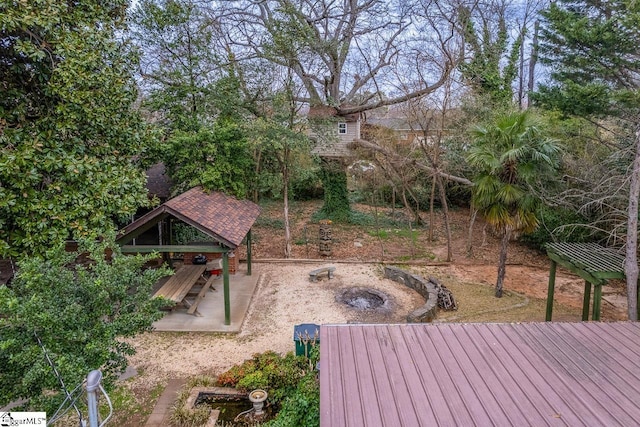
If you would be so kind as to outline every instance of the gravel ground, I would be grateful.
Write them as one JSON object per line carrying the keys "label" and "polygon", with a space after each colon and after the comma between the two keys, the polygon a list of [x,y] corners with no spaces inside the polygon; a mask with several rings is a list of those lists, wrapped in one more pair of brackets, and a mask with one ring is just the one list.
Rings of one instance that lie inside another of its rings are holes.
{"label": "gravel ground", "polygon": [[[369,264],[336,264],[336,271],[333,279],[321,278],[316,284],[309,281],[308,272],[316,267],[312,265],[268,264],[256,264],[256,273],[266,275],[256,290],[240,334],[174,333],[153,332],[134,338],[137,353],[130,358],[130,364],[150,378],[179,378],[202,374],[216,375],[249,358],[254,354],[270,350],[281,353],[295,350],[293,335],[294,325],[305,323],[323,324],[356,322],[379,323],[396,323],[405,321],[407,314],[424,304],[424,300],[418,293],[395,282],[383,278],[381,266]],[[357,310],[335,300],[342,289],[355,286],[373,288],[390,296],[391,309],[383,313]]]}

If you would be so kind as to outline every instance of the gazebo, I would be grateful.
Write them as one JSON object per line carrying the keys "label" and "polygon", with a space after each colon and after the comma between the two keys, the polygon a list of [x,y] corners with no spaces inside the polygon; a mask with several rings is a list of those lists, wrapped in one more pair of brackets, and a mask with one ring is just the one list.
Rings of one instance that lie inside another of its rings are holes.
{"label": "gazebo", "polygon": [[[261,211],[259,206],[247,200],[240,200],[219,192],[208,193],[198,186],[169,200],[126,226],[118,233],[117,242],[122,245],[122,253],[180,252],[185,253],[220,253],[222,260],[225,314],[225,324],[230,325],[229,274],[229,253],[237,249],[246,238],[247,249],[247,274],[251,276],[251,229]],[[215,240],[216,244],[206,243],[198,243],[183,245],[165,244],[161,237],[158,245],[146,245],[126,244],[167,218],[177,219],[195,228]]]}
{"label": "gazebo", "polygon": [[613,249],[604,247],[594,243],[551,243],[546,245],[547,255],[551,259],[546,312],[546,321],[551,321],[552,316],[556,269],[559,264],[585,280],[585,287],[583,301],[582,321],[589,320],[591,287],[594,287],[593,297],[592,320],[600,320],[600,316],[602,293],[602,287],[609,279],[625,279],[624,266],[625,256]]}

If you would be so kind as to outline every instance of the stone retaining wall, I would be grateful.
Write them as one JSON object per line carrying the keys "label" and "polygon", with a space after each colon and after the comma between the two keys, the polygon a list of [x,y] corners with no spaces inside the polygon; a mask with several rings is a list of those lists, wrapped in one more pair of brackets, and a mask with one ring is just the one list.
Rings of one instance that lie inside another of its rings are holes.
{"label": "stone retaining wall", "polygon": [[437,304],[437,290],[434,284],[431,280],[426,280],[420,276],[412,274],[398,268],[390,266],[385,266],[384,274],[385,278],[395,281],[415,290],[424,297],[426,301],[425,305],[413,311],[407,317],[407,323],[420,323],[431,322],[436,316],[438,307]]}

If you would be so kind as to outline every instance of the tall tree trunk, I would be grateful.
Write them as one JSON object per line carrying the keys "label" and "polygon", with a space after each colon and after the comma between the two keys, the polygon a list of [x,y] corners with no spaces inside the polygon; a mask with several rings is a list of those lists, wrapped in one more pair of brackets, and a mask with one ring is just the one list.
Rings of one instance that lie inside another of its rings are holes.
{"label": "tall tree trunk", "polygon": [[288,184],[289,180],[289,171],[288,167],[289,161],[289,152],[288,148],[285,148],[285,153],[283,154],[284,160],[281,164],[282,168],[283,186],[283,210],[285,233],[285,243],[284,258],[290,258],[292,249],[291,240],[291,236],[289,216]]}
{"label": "tall tree trunk", "polygon": [[626,277],[628,310],[628,319],[634,322],[638,320],[637,304],[638,286],[638,279],[639,273],[637,252],[638,242],[638,200],[640,196],[640,123],[638,123],[636,129],[636,139],[635,137],[636,151],[630,178],[630,187],[628,213],[626,252],[624,267]]}
{"label": "tall tree trunk", "polygon": [[351,211],[348,194],[346,169],[340,159],[321,158],[321,173],[324,190],[324,203],[322,211],[327,218],[339,221],[348,222],[351,218]]}
{"label": "tall tree trunk", "polygon": [[448,204],[446,200],[446,194],[444,186],[440,177],[437,177],[437,184],[442,204],[443,214],[447,238],[447,257],[446,261],[450,263],[453,259],[452,252],[452,240],[450,224],[448,208]]}
{"label": "tall tree trunk", "polygon": [[432,181],[431,191],[430,198],[430,202],[429,225],[429,241],[433,241],[434,239],[433,227],[434,223],[434,201],[435,197],[436,179],[437,179],[435,175],[434,174]]}
{"label": "tall tree trunk", "polygon": [[409,210],[413,215],[415,223],[419,226],[423,224],[422,218],[420,216],[418,202],[415,206],[407,200],[406,194],[407,192],[416,203],[417,200],[414,194],[408,186],[403,182],[403,186],[402,197],[405,208]]}
{"label": "tall tree trunk", "polygon": [[478,210],[472,207],[471,215],[469,223],[468,233],[467,240],[467,257],[473,257],[473,230],[478,211]]}
{"label": "tall tree trunk", "polygon": [[[255,165],[255,171],[254,169],[255,178],[259,176],[261,169],[261,159],[262,151],[258,147],[254,153]],[[257,184],[257,180],[253,182],[253,202],[257,204],[259,200],[259,189]]]}
{"label": "tall tree trunk", "polygon": [[506,271],[507,250],[510,237],[510,229],[505,229],[502,236],[500,252],[499,258],[498,273],[495,291],[495,297],[501,298],[503,294],[503,284]]}
{"label": "tall tree trunk", "polygon": [[522,39],[519,49],[519,60],[518,83],[518,104],[519,110],[523,110],[524,106],[523,104],[524,102],[524,46],[525,44],[524,37],[526,30],[526,20],[522,25],[521,31],[521,35]]}
{"label": "tall tree trunk", "polygon": [[532,42],[531,54],[529,66],[528,86],[527,105],[530,105],[529,99],[530,93],[532,93],[534,89],[535,83],[535,68],[537,63],[538,57],[538,39],[539,25],[539,21],[536,21],[534,27],[534,32]]}

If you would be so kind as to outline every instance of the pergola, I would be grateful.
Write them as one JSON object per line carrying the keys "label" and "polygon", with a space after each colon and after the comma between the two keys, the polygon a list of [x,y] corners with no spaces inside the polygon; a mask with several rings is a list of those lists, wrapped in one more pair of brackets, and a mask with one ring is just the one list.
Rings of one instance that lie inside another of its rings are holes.
{"label": "pergola", "polygon": [[585,287],[583,301],[582,321],[589,319],[591,289],[592,285],[594,289],[593,296],[592,320],[600,320],[600,316],[602,293],[602,287],[609,279],[625,279],[624,266],[625,256],[613,249],[604,247],[594,243],[548,243],[546,247],[548,256],[551,260],[546,313],[546,321],[552,321],[552,315],[556,269],[559,264],[585,280]]}
{"label": "pergola", "polygon": [[[246,237],[247,251],[247,274],[251,276],[251,228],[259,215],[261,209],[258,205],[246,200],[239,200],[219,192],[206,193],[200,186],[189,190],[167,201],[128,225],[118,233],[117,239],[123,253],[179,252],[188,253],[221,253],[222,260],[225,315],[225,325],[230,325],[229,270],[229,253],[238,248]],[[214,239],[218,244],[207,242],[185,245],[164,244],[161,237],[159,245],[125,245],[166,218],[175,218],[195,228]]]}

